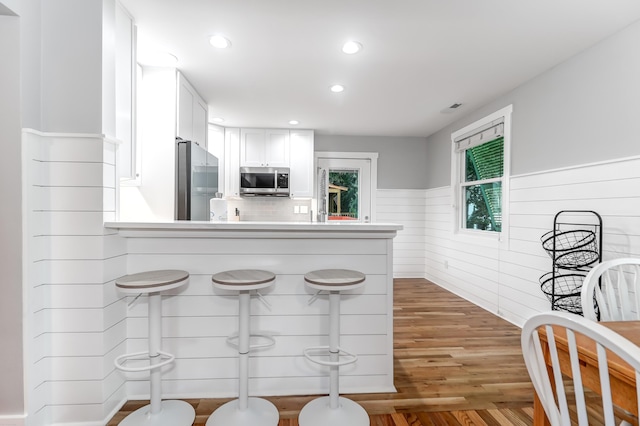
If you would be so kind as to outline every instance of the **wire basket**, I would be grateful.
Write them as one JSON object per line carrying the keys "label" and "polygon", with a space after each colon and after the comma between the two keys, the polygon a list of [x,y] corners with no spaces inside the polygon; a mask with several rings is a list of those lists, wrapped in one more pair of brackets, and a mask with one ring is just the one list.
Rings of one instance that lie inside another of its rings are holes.
{"label": "wire basket", "polygon": [[542,245],[545,250],[554,261],[555,266],[571,269],[579,268],[591,265],[599,260],[599,256],[596,238],[596,234],[592,231],[586,230],[572,230],[563,232],[551,231],[546,233],[541,237]]}
{"label": "wire basket", "polygon": [[552,305],[552,310],[560,310],[578,314],[582,314],[581,297],[581,290],[585,275],[576,273],[556,274],[554,278],[553,272],[548,272],[540,277],[541,290],[548,298]]}
{"label": "wire basket", "polygon": [[558,298],[552,305],[552,310],[563,311],[580,315],[583,315],[583,312],[581,302],[581,296],[570,296]]}

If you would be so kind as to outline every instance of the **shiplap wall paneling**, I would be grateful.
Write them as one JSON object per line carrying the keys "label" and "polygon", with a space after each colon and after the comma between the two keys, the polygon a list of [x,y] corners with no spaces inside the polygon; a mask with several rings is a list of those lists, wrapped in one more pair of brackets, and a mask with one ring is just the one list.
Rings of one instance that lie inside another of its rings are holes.
{"label": "shiplap wall paneling", "polygon": [[[252,329],[273,334],[276,341],[276,346],[251,353],[251,386],[253,394],[262,395],[324,393],[328,391],[328,372],[305,359],[302,354],[304,347],[328,344],[328,300],[324,295],[308,306],[312,292],[305,287],[303,276],[309,270],[327,268],[347,268],[360,270],[367,275],[366,286],[343,295],[341,306],[341,345],[359,355],[358,362],[341,370],[341,387],[347,392],[359,392],[373,389],[388,391],[393,389],[393,374],[379,374],[392,371],[392,320],[389,315],[392,301],[389,252],[393,250],[391,240],[377,239],[337,238],[333,239],[305,238],[262,239],[257,238],[128,238],[128,273],[149,269],[181,267],[191,273],[188,286],[168,292],[163,299],[163,335],[166,349],[176,355],[176,364],[165,372],[163,390],[168,397],[230,397],[237,393],[237,352],[225,343],[226,337],[237,329],[238,300],[234,293],[212,289],[211,275],[222,270],[241,268],[264,268],[277,274],[275,286],[261,292],[271,306],[267,307],[257,298],[252,298]],[[128,310],[128,351],[142,350],[146,345],[147,301],[142,296]],[[142,399],[148,396],[148,377],[144,375],[128,375],[128,391],[131,399]]]}
{"label": "shiplap wall paneling", "polygon": [[401,278],[407,278],[424,277],[425,271],[425,214],[426,190],[395,189],[378,189],[376,204],[378,222],[395,223],[403,225],[403,229],[399,231],[393,241],[394,249],[394,259],[393,269],[394,277]]}
{"label": "shiplap wall paneling", "polygon": [[497,249],[494,242],[483,244],[484,240],[468,239],[462,241],[454,237],[453,230],[453,212],[450,187],[427,190],[426,213],[426,258],[427,278],[457,294],[491,311],[496,311],[498,304],[498,284],[499,270]]}
{"label": "shiplap wall paneling", "polygon": [[126,243],[116,235],[105,235],[103,220],[115,217],[115,146],[100,136],[47,134],[25,130],[23,137],[24,194],[27,214],[25,239],[28,255],[26,269],[27,326],[31,339],[27,342],[29,425],[103,424],[126,398],[123,379],[114,375],[112,361],[119,349],[125,350],[126,328],[124,302],[108,283],[126,272]]}
{"label": "shiplap wall paneling", "polygon": [[542,247],[540,237],[553,227],[554,216],[560,210],[594,210],[603,218],[603,259],[640,255],[640,158],[628,158],[614,161],[512,177],[510,182],[509,239],[493,247],[489,242],[485,245],[458,238],[451,232],[454,221],[450,187],[427,190],[426,235],[426,260],[427,278],[457,294],[521,326],[530,315],[550,309],[550,303],[540,289],[539,277],[551,269],[551,259]]}
{"label": "shiplap wall paneling", "polygon": [[553,217],[558,210],[594,210],[602,216],[603,222],[604,243],[603,258],[608,259],[629,255],[636,256],[640,255],[640,158],[630,158],[615,161],[574,168],[551,171],[543,174],[534,174],[512,179],[512,202],[517,210],[513,215],[539,216],[538,226],[549,231],[553,224]]}
{"label": "shiplap wall paneling", "polygon": [[[551,270],[551,260],[541,246],[540,237],[553,228],[553,218],[559,210],[593,210],[601,215],[603,222],[603,259],[627,256],[637,256],[640,242],[639,221],[640,199],[640,158],[630,158],[607,162],[514,177],[511,182],[511,203],[512,233],[509,253],[516,252],[529,257],[525,267],[516,269],[514,264],[510,264],[511,270],[510,277],[518,276],[527,282],[516,286],[505,280],[506,293],[512,296],[503,304],[513,318],[519,318],[521,322],[527,319],[521,315],[533,307],[537,310],[547,310],[551,306],[540,290],[539,276]],[[523,293],[532,295],[529,308],[514,300]],[[570,220],[589,222],[590,215],[583,220],[579,217],[569,217]]]}

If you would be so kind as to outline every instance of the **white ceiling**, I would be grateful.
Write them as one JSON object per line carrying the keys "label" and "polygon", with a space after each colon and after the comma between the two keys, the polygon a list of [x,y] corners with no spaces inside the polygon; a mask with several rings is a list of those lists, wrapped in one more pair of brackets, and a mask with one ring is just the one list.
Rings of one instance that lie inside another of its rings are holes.
{"label": "white ceiling", "polygon": [[[167,51],[179,58],[178,67],[209,104],[210,117],[224,117],[224,126],[288,128],[290,119],[300,120],[299,127],[315,129],[318,134],[397,136],[427,136],[486,103],[614,33],[640,18],[640,0],[172,0],[120,0],[137,22],[140,54],[152,50]],[[220,32],[232,41],[231,49],[221,50],[211,48],[207,37]],[[361,53],[349,56],[341,53],[341,45],[350,38],[365,45]],[[454,112],[442,113],[444,109],[457,101],[464,105]],[[346,91],[336,94],[328,88],[337,83],[344,84]]]}

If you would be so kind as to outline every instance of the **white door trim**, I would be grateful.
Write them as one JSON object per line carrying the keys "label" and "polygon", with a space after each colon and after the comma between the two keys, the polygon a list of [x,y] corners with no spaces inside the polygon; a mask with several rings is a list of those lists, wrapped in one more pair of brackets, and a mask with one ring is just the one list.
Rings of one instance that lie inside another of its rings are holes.
{"label": "white door trim", "polygon": [[[316,151],[314,154],[314,167],[318,170],[318,159],[351,159],[370,160],[370,222],[377,222],[377,208],[376,210],[377,201],[376,197],[377,191],[377,168],[378,152],[346,152],[324,151]],[[317,198],[317,194],[314,194],[314,198]]]}

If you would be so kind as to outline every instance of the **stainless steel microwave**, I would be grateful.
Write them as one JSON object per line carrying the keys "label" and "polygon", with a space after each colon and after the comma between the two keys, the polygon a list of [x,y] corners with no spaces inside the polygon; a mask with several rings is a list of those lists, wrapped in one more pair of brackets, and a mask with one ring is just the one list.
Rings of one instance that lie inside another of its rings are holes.
{"label": "stainless steel microwave", "polygon": [[240,195],[245,196],[290,196],[289,181],[289,168],[263,167],[240,167]]}

